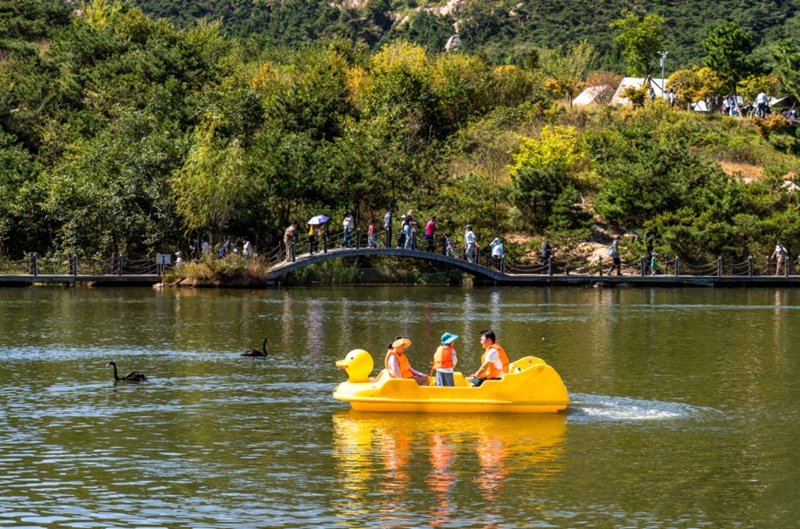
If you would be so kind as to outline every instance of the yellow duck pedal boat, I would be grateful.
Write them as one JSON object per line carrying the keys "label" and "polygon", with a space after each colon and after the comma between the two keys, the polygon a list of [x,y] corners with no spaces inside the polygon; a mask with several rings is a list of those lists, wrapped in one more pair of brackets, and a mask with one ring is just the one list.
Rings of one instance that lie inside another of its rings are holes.
{"label": "yellow duck pedal boat", "polygon": [[412,379],[391,378],[384,368],[375,379],[368,378],[374,367],[372,356],[366,351],[358,349],[348,353],[345,358],[335,364],[347,372],[349,381],[340,383],[333,392],[333,398],[350,403],[353,410],[390,412],[503,413],[554,413],[564,409],[569,403],[568,393],[559,374],[542,359],[530,356],[511,363],[508,373],[499,380],[487,380],[479,387],[472,387],[461,373],[454,373],[455,387],[435,387],[433,377],[429,378],[429,386],[420,386]]}

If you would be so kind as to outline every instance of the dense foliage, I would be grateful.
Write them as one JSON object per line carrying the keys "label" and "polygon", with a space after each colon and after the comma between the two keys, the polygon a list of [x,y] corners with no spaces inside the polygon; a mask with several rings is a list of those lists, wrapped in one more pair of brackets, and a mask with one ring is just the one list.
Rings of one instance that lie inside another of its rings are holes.
{"label": "dense foliage", "polygon": [[[0,245],[3,255],[18,259],[26,253],[135,254],[176,249],[198,234],[249,236],[261,249],[276,244],[288,223],[324,212],[338,228],[344,211],[352,211],[363,230],[369,218],[381,218],[387,208],[437,216],[439,227],[460,239],[464,224],[473,223],[481,244],[515,230],[529,237],[546,234],[566,247],[592,237],[602,242],[605,230],[637,230],[656,236],[662,249],[691,259],[719,255],[741,256],[766,250],[777,236],[800,250],[800,200],[781,177],[797,173],[800,147],[795,129],[779,119],[754,122],[669,109],[660,101],[641,108],[566,109],[552,102],[575,89],[577,79],[589,72],[564,58],[583,56],[594,48],[589,43],[528,57],[527,66],[499,65],[482,53],[435,54],[408,40],[390,40],[371,48],[367,42],[332,37],[299,46],[297,40],[228,37],[219,23],[204,23],[183,29],[149,17],[129,4],[99,0],[70,15],[57,0],[20,0],[18,10],[0,9],[4,58],[0,64]],[[762,167],[767,177],[753,184],[723,173],[719,161]],[[787,60],[793,60],[794,47],[786,46]],[[324,17],[309,19],[325,27]]]}
{"label": "dense foliage", "polygon": [[665,49],[670,52],[668,68],[679,68],[701,63],[704,54],[701,44],[712,28],[733,20],[749,31],[760,48],[757,55],[767,58],[767,46],[782,38],[795,38],[800,32],[800,0],[770,0],[762,2],[723,0],[710,4],[701,0],[671,1],[644,0],[639,2],[613,0],[564,2],[559,0],[464,0],[458,9],[446,15],[439,14],[446,1],[431,2],[424,0],[365,0],[361,2],[329,2],[322,0],[252,0],[237,2],[226,0],[131,0],[154,17],[163,17],[186,27],[200,18],[223,21],[223,32],[238,36],[260,35],[276,43],[296,45],[318,38],[336,36],[351,39],[360,38],[375,46],[399,37],[441,51],[455,24],[469,52],[481,50],[491,58],[521,66],[532,47],[570,47],[585,38],[600,52],[601,66],[623,73],[625,68],[619,48],[614,42],[614,31],[608,26],[618,18],[623,8],[660,15],[668,21],[664,29]]}

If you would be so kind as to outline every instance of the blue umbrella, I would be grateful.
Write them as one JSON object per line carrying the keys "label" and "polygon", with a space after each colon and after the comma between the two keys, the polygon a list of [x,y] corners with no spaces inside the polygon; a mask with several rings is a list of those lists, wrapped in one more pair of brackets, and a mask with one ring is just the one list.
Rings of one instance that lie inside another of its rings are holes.
{"label": "blue umbrella", "polygon": [[308,221],[309,226],[310,225],[318,225],[328,221],[329,219],[330,218],[324,215],[318,215],[313,217]]}

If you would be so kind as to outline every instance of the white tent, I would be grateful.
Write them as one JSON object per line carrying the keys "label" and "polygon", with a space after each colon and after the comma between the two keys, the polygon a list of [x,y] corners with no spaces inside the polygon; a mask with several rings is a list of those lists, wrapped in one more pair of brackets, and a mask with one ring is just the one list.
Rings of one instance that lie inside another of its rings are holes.
{"label": "white tent", "polygon": [[[616,91],[611,101],[611,105],[629,105],[630,103],[627,98],[623,97],[622,94],[627,88],[632,87],[637,89],[642,87],[645,82],[646,78],[625,77],[622,81]],[[650,84],[654,90],[657,97],[664,97],[664,92],[662,89],[665,83],[665,79],[652,79]]]}
{"label": "white tent", "polygon": [[691,105],[692,110],[699,112],[708,112],[709,110],[706,101],[701,100]]}
{"label": "white tent", "polygon": [[792,108],[796,107],[800,103],[796,97],[791,95],[787,95],[776,98],[771,96],[768,103],[771,108],[777,109],[788,108]]}
{"label": "white tent", "polygon": [[597,86],[588,87],[577,96],[573,101],[573,105],[578,106],[585,106],[589,105],[596,104],[596,98],[604,91],[608,89],[608,85],[603,85]]}

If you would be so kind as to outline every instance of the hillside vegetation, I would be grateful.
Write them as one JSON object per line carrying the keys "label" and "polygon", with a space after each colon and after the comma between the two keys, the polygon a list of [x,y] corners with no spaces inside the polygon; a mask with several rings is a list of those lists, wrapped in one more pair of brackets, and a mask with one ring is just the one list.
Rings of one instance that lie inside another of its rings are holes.
{"label": "hillside vegetation", "polygon": [[[228,37],[217,23],[182,28],[149,17],[129,4],[99,0],[75,14],[54,0],[22,0],[31,9],[0,9],[4,56],[0,71],[0,246],[7,257],[72,252],[88,256],[173,251],[198,234],[249,236],[259,249],[275,246],[289,222],[325,213],[338,225],[345,211],[353,211],[362,230],[369,218],[381,218],[387,208],[437,216],[440,229],[460,237],[466,222],[474,224],[481,244],[516,231],[533,246],[545,234],[565,253],[593,238],[602,242],[605,232],[633,230],[656,237],[660,250],[691,259],[764,254],[780,235],[794,253],[800,249],[800,198],[787,183],[799,169],[797,130],[781,119],[753,121],[668,108],[661,99],[638,108],[570,109],[554,102],[551,79],[537,66],[498,65],[479,53],[436,54],[405,40],[392,40],[374,49],[349,39],[331,38],[291,47],[261,39]],[[723,171],[720,162],[757,167],[764,176],[751,184]],[[507,246],[513,257],[527,248]]]}
{"label": "hillside vegetation", "polygon": [[340,37],[353,40],[360,39],[375,47],[399,37],[440,52],[456,26],[468,52],[484,52],[490,59],[521,66],[533,46],[552,48],[561,45],[568,47],[585,38],[600,52],[601,62],[597,66],[623,73],[624,67],[609,26],[625,8],[642,13],[658,13],[668,20],[665,49],[669,51],[668,70],[699,64],[704,54],[701,44],[711,28],[733,19],[753,33],[762,57],[767,58],[766,47],[782,38],[790,38],[800,34],[800,0],[778,0],[756,1],[722,0],[712,3],[699,0],[645,0],[637,2],[616,0],[467,0],[450,2],[456,9],[442,11],[446,1],[398,0],[327,1],[323,0],[247,0],[239,2],[227,0],[133,0],[134,4],[153,16],[166,18],[179,26],[188,27],[201,18],[221,21],[223,33],[242,37],[259,34],[274,43],[294,46],[320,38]]}

